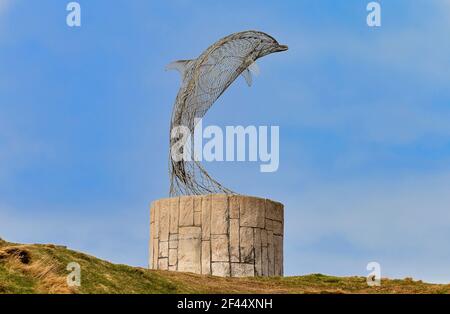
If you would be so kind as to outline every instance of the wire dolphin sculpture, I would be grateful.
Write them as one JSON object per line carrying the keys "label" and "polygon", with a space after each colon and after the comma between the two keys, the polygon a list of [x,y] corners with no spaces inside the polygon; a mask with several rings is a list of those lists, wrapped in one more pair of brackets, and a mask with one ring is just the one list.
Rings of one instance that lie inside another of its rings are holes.
{"label": "wire dolphin sculpture", "polygon": [[218,193],[234,194],[234,192],[223,186],[209,175],[197,159],[193,155],[193,150],[187,153],[192,157],[188,160],[173,158],[175,148],[185,144],[186,138],[183,138],[179,127],[185,127],[193,138],[195,126],[198,120],[202,118],[213,104],[239,75],[243,76],[249,86],[252,86],[252,74],[257,75],[259,71],[255,62],[258,59],[272,53],[285,51],[289,48],[285,45],[281,45],[271,36],[265,33],[257,31],[246,31],[232,34],[221,39],[205,50],[197,59],[189,60],[181,60],[170,63],[165,70],[175,69],[181,73],[182,81],[173,109],[170,127],[170,145],[169,160],[170,182],[170,195],[196,195]]}

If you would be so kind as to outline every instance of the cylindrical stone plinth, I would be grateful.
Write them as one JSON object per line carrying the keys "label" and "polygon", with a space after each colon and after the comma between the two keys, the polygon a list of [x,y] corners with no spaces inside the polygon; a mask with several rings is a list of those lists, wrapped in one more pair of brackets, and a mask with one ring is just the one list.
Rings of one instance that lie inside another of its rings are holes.
{"label": "cylindrical stone plinth", "polygon": [[198,196],[183,196],[157,200],[152,203],[150,211],[151,221],[149,246],[150,250],[149,267],[155,269],[189,272],[200,274],[237,277],[250,276],[283,276],[283,248],[284,206],[280,203],[261,198],[237,195],[214,194]]}

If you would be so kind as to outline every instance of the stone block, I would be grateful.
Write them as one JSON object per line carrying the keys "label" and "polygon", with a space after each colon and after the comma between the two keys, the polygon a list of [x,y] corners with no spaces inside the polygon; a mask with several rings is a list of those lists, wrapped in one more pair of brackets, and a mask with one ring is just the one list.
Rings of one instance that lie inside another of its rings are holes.
{"label": "stone block", "polygon": [[194,224],[194,213],[193,204],[194,206],[193,198],[189,196],[183,196],[179,198],[179,227],[186,226],[193,226]]}
{"label": "stone block", "polygon": [[153,250],[152,245],[153,237],[151,236],[149,241],[148,244],[149,254],[148,263],[148,267],[149,269],[153,269]]}
{"label": "stone block", "polygon": [[261,229],[261,246],[263,247],[267,247],[267,230],[265,229]]}
{"label": "stone block", "polygon": [[201,227],[180,227],[179,229],[178,256],[178,270],[186,272],[201,273]]}
{"label": "stone block", "polygon": [[276,206],[275,202],[268,200],[266,200],[266,211],[265,218],[268,219],[274,220],[274,219],[276,215]]}
{"label": "stone block", "polygon": [[201,273],[207,275],[211,275],[211,242],[209,241],[202,241],[202,260]]}
{"label": "stone block", "polygon": [[228,262],[212,262],[211,265],[212,275],[216,276],[229,277],[230,275],[230,263]]}
{"label": "stone block", "polygon": [[240,225],[244,227],[252,227],[265,228],[265,200],[259,198],[242,196],[240,200]]}
{"label": "stone block", "polygon": [[268,231],[273,231],[273,220],[269,219],[266,219],[265,230]]}
{"label": "stone block", "polygon": [[155,248],[154,239],[150,239],[149,244],[149,269],[155,269]]}
{"label": "stone block", "polygon": [[230,197],[229,195],[229,205],[230,219],[239,219],[240,205],[240,198],[242,198],[242,196],[235,195],[231,195]]}
{"label": "stone block", "polygon": [[266,200],[266,218],[273,220],[279,221],[283,221],[284,220],[283,216],[284,206],[280,203],[269,200]]}
{"label": "stone block", "polygon": [[154,223],[155,219],[155,214],[154,216],[155,210],[154,211],[155,206],[155,203],[159,201],[155,201],[153,202],[152,203],[150,207],[150,223]]}
{"label": "stone block", "polygon": [[277,235],[283,235],[283,226],[282,222],[278,221],[272,221],[273,231],[274,234]]}
{"label": "stone block", "polygon": [[240,227],[240,262],[245,263],[254,263],[254,245],[253,232],[253,228],[247,227]]}
{"label": "stone block", "polygon": [[169,253],[168,260],[169,266],[173,266],[177,265],[177,249],[169,249]]}
{"label": "stone block", "polygon": [[230,260],[229,253],[228,236],[226,235],[213,235],[215,234],[211,235],[211,261],[214,262],[227,262]]}
{"label": "stone block", "polygon": [[172,198],[167,200],[169,206],[170,218],[170,226],[169,231],[172,235],[178,233],[179,219],[179,199],[178,197],[176,198]]}
{"label": "stone block", "polygon": [[211,208],[211,234],[228,234],[228,223],[229,219],[228,210],[228,199],[227,195],[218,194],[212,196]]}
{"label": "stone block", "polygon": [[202,206],[202,199],[205,197],[202,195],[194,195],[193,197],[192,195],[193,201],[194,214],[196,212],[201,212]]}
{"label": "stone block", "polygon": [[154,220],[155,218],[154,225],[154,238],[159,238],[159,226],[160,222],[159,215],[159,203],[161,202],[154,202],[154,208],[153,206],[154,216]]}
{"label": "stone block", "polygon": [[211,196],[210,195],[206,196],[202,199],[202,218],[201,216],[202,222],[202,239],[205,240],[210,240],[211,228]]}
{"label": "stone block", "polygon": [[274,202],[276,203],[275,209],[276,207],[275,214],[274,220],[283,222],[284,220],[284,205],[278,202]]}
{"label": "stone block", "polygon": [[169,237],[169,249],[174,249],[178,248],[178,234],[170,234]]}
{"label": "stone block", "polygon": [[158,261],[158,269],[161,270],[168,270],[168,259],[167,257],[165,258],[159,258]]}
{"label": "stone block", "polygon": [[259,228],[254,228],[254,242],[255,262],[255,276],[262,276],[262,255],[261,236],[261,232]]}
{"label": "stone block", "polygon": [[230,258],[231,262],[239,262],[240,260],[240,254],[239,249],[240,251],[239,235],[240,231],[239,230],[240,226],[239,225],[239,219],[230,219]]}
{"label": "stone block", "polygon": [[283,238],[280,236],[275,235],[273,236],[274,248],[274,275],[277,276],[282,276],[283,274]]}
{"label": "stone block", "polygon": [[263,245],[262,250],[262,276],[267,276],[269,275],[269,271],[268,254],[268,247],[264,247]]}
{"label": "stone block", "polygon": [[200,211],[194,211],[194,225],[197,226],[201,226],[202,222],[201,217],[202,219],[202,212]]}
{"label": "stone block", "polygon": [[169,233],[169,221],[170,209],[169,204],[159,202],[159,240],[162,241],[168,241]]}
{"label": "stone block", "polygon": [[156,239],[153,239],[153,244],[152,249],[153,253],[152,255],[153,259],[152,264],[152,269],[158,269],[158,265],[159,247],[159,241],[156,237]]}
{"label": "stone block", "polygon": [[168,241],[159,241],[159,250],[158,257],[161,258],[168,257]]}
{"label": "stone block", "polygon": [[275,254],[273,236],[273,232],[269,231],[268,232],[267,234],[268,238],[268,245],[267,250],[268,248],[268,272],[269,276],[274,276],[275,267],[274,266],[275,258]]}
{"label": "stone block", "polygon": [[231,276],[234,277],[251,277],[255,276],[254,267],[254,265],[252,264],[238,263],[231,263]]}

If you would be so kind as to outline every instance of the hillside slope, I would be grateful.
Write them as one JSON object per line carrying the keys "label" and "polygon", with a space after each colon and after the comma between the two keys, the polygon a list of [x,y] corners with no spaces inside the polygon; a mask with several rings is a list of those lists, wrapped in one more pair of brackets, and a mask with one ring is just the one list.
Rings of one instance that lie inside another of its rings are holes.
{"label": "hillside slope", "polygon": [[[336,277],[317,274],[304,276],[264,278],[224,278],[183,273],[150,270],[122,265],[113,264],[85,254],[70,250],[62,246],[37,244],[27,245],[9,243],[0,239],[0,293],[450,293],[450,285],[435,285],[409,279],[399,280],[382,279],[382,287],[368,287],[364,277]],[[81,267],[81,286],[74,289],[67,286],[66,279],[68,272],[66,268],[69,262],[78,262]]]}

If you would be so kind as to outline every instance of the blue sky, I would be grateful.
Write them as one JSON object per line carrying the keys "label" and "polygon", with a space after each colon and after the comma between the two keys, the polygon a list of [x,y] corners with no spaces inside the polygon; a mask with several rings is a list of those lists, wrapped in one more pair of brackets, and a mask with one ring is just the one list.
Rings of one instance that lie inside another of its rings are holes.
{"label": "blue sky", "polygon": [[148,205],[153,200],[168,195],[167,167],[169,121],[180,78],[175,72],[164,72],[164,66],[172,60],[194,58],[217,39],[234,32],[251,29],[267,32],[291,48],[288,52],[265,57],[258,62],[261,72],[250,89],[240,77],[216,103],[205,118],[204,124],[233,125],[280,125],[280,169],[274,173],[260,173],[257,163],[222,163],[207,165],[213,175],[227,186],[244,194],[268,197],[285,203],[285,271],[287,275],[318,273],[341,275],[366,275],[367,262],[379,261],[383,276],[400,278],[408,276],[434,282],[450,282],[450,193],[450,36],[450,0],[405,1],[382,1],[382,27],[377,29],[366,27],[366,0],[336,1],[198,1],[80,0],[83,24],[79,29],[66,26],[66,1],[0,0],[0,236],[10,241],[23,242],[58,243],[116,262],[143,266],[147,265]]}

